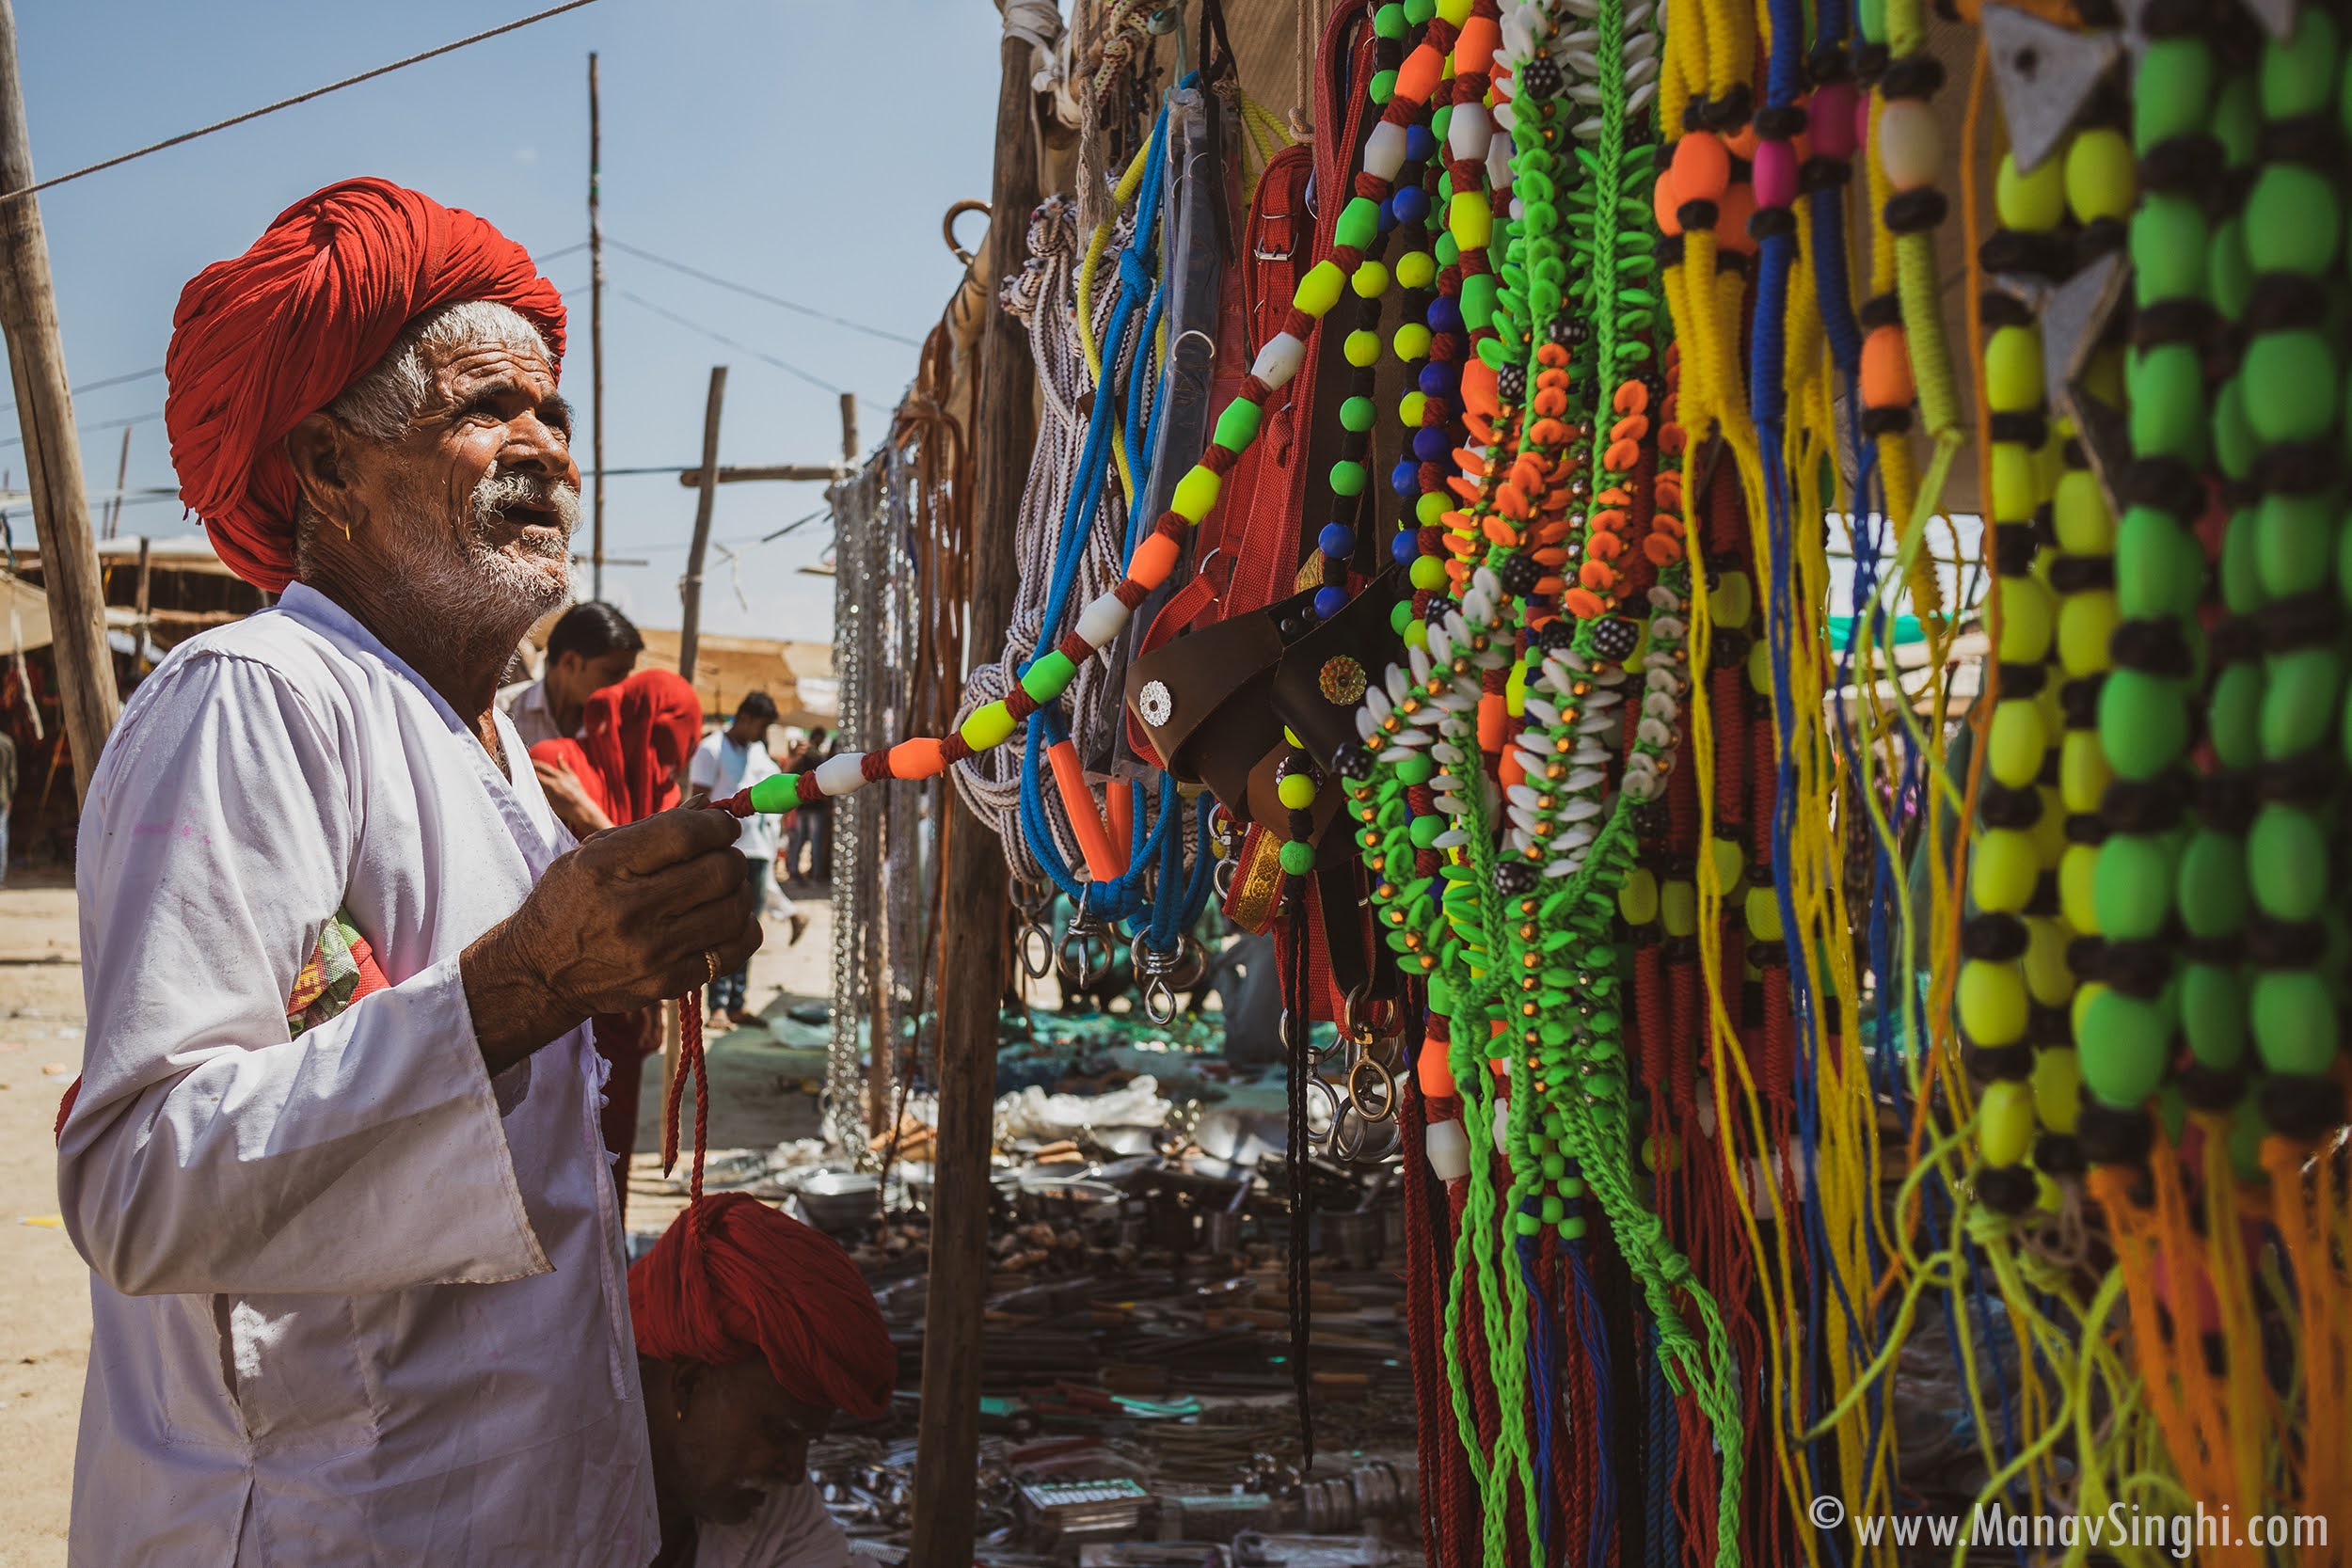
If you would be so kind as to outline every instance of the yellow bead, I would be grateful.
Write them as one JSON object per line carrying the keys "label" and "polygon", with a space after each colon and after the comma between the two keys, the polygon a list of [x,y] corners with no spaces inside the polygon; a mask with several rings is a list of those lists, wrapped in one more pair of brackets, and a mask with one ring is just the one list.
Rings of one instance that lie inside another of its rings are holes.
{"label": "yellow bead", "polygon": [[1285,725],[1281,731],[1285,741],[1294,748],[1301,748],[1302,744],[1292,729]]}
{"label": "yellow bead", "polygon": [[1967,959],[1961,966],[1956,999],[1961,1024],[1969,1039],[1979,1046],[1996,1047],[2018,1043],[2025,1035],[2028,1007],[2024,980],[2015,963]]}
{"label": "yellow bead", "polygon": [[[2078,988],[2070,1008],[2072,1031],[2078,1039],[2083,1035],[2087,1018],[2108,989],[2103,982],[2090,981]],[[2053,1118],[2051,1125],[2058,1128],[2058,1122]]]}
{"label": "yellow bead", "polygon": [[1418,618],[1408,622],[1404,634],[1404,641],[1406,646],[1426,648],[1427,644],[1427,632],[1426,624]]}
{"label": "yellow bead", "polygon": [[2058,157],[2046,157],[2030,174],[2019,170],[2012,155],[2004,155],[1996,177],[1995,210],[2002,227],[2019,230],[2045,230],[2056,228],[2065,215],[2064,161]]}
{"label": "yellow bead", "polygon": [[2066,731],[2060,745],[2060,794],[2067,812],[2086,815],[2098,810],[2113,776],[2094,729]]}
{"label": "yellow bead", "polygon": [[2071,679],[2104,672],[2109,666],[2109,647],[2120,618],[2117,597],[2111,590],[2100,589],[2066,595],[2060,606],[2057,632],[2057,644],[2061,666]]}
{"label": "yellow bead", "polygon": [[1315,265],[1302,277],[1295,293],[1293,306],[1318,319],[1327,313],[1338,302],[1345,286],[1345,279],[1336,263],[1327,260]]}
{"label": "yellow bead", "polygon": [[2028,945],[2021,962],[2029,994],[2038,1005],[2054,1007],[2063,1006],[2073,994],[2074,979],[2066,956],[2071,934],[2060,921],[2045,917],[2027,918]]}
{"label": "yellow bead", "polygon": [[1993,515],[1996,520],[2023,523],[2032,518],[2041,499],[2038,467],[2033,454],[2028,449],[2015,442],[1995,442],[1992,450],[1992,482]]}
{"label": "yellow bead", "polygon": [[1435,278],[1437,268],[1432,255],[1426,249],[1409,252],[1398,260],[1395,269],[1395,279],[1401,287],[1413,290],[1426,290]]}
{"label": "yellow bead", "polygon": [[2115,526],[2097,480],[2089,469],[2071,469],[2062,474],[2054,487],[2052,498],[2056,539],[2060,549],[2074,555],[2104,555],[2113,552]]}
{"label": "yellow bead", "polygon": [[1661,894],[1660,908],[1661,919],[1667,935],[1671,937],[1691,936],[1696,929],[1696,903],[1695,887],[1691,881],[1670,880],[1664,884]]}
{"label": "yellow bead", "polygon": [[1216,504],[1221,489],[1221,478],[1206,467],[1195,465],[1179,482],[1170,501],[1170,507],[1190,523],[1199,524]]}
{"label": "yellow bead", "polygon": [[1743,873],[1744,858],[1739,844],[1731,838],[1717,836],[1711,841],[1710,851],[1702,863],[1702,867],[1708,873],[1710,889],[1719,895],[1726,897],[1739,883]]}
{"label": "yellow bead", "polygon": [[1439,16],[1458,30],[1470,15],[1473,9],[1473,0],[1439,0],[1438,10]]}
{"label": "yellow bead", "polygon": [[1989,736],[1988,764],[1995,779],[2009,788],[2022,788],[2032,784],[2040,772],[2047,740],[2040,707],[2030,700],[2009,698],[1995,704]]}
{"label": "yellow bead", "polygon": [[975,712],[965,721],[959,733],[968,747],[976,752],[988,750],[1007,740],[1014,732],[1016,722],[1003,699],[986,705]]}
{"label": "yellow bead", "polygon": [[2030,900],[2039,873],[2038,858],[2029,834],[2018,829],[1989,830],[1979,834],[1970,861],[1971,894],[1980,910],[2001,912],[2020,912]]}
{"label": "yellow bead", "polygon": [[1771,645],[1770,639],[1758,636],[1751,643],[1747,657],[1747,673],[1752,689],[1757,692],[1771,694],[1773,690]]}
{"label": "yellow bead", "polygon": [[1618,899],[1621,914],[1629,925],[1640,926],[1657,919],[1660,908],[1659,889],[1654,875],[1646,869],[1637,868],[1629,875],[1620,889]]}
{"label": "yellow bead", "polygon": [[1775,942],[1783,941],[1785,933],[1776,895],[1772,888],[1752,888],[1746,893],[1743,903],[1744,919],[1752,942]]}
{"label": "yellow bead", "polygon": [[2055,868],[2067,844],[2064,812],[2058,790],[2055,786],[2043,785],[2037,789],[2042,802],[2042,813],[2029,832],[2033,838],[2038,864],[2044,869]]}
{"label": "yellow bead", "polygon": [[1525,709],[1527,666],[1524,662],[1512,665],[1505,686],[1505,713],[1515,719],[1523,716]]}
{"label": "yellow bead", "polygon": [[2037,1053],[2030,1081],[2038,1117],[2043,1126],[2060,1134],[2072,1134],[2075,1130],[2079,1113],[2079,1066],[2074,1050],[2070,1047],[2050,1047]]}
{"label": "yellow bead", "polygon": [[2137,196],[2137,165],[2131,147],[2122,131],[2111,127],[2079,131],[2074,136],[2064,158],[2063,180],[2068,202],[2077,219],[2086,223],[2104,217],[2121,221],[2129,217]]}
{"label": "yellow bead", "polygon": [[1491,237],[1492,214],[1485,193],[1474,190],[1456,192],[1451,199],[1448,217],[1448,228],[1458,247],[1464,251],[1486,248]]}
{"label": "yellow bead", "polygon": [[2044,392],[2042,354],[2039,328],[2031,326],[2006,326],[1994,330],[1985,347],[1985,392],[1989,406],[1995,412],[2026,412],[2042,405]]}
{"label": "yellow bead", "polygon": [[1746,625],[1753,608],[1754,596],[1751,580],[1744,572],[1725,571],[1710,580],[1708,597],[1710,620],[1718,629],[1739,629]]}
{"label": "yellow bead", "polygon": [[1998,658],[2005,663],[2038,664],[2048,657],[2052,635],[2051,599],[2047,590],[2032,578],[2002,578],[1998,579],[2002,626],[1998,647]]}
{"label": "yellow bead", "polygon": [[1287,774],[1280,779],[1277,787],[1278,799],[1284,807],[1293,811],[1304,811],[1312,805],[1317,794],[1313,779],[1308,774],[1302,771]]}
{"label": "yellow bead", "polygon": [[1386,293],[1391,280],[1388,268],[1377,261],[1366,260],[1359,264],[1351,279],[1351,286],[1356,294],[1364,299],[1376,299]]}
{"label": "yellow bead", "polygon": [[1398,412],[1401,423],[1408,430],[1417,431],[1422,425],[1427,402],[1426,395],[1417,390],[1406,393],[1399,402]]}
{"label": "yellow bead", "polygon": [[2094,846],[2070,845],[2061,857],[2058,869],[2060,912],[2070,927],[2078,935],[2090,935],[2098,932],[2093,892],[2098,853]]}
{"label": "yellow bead", "polygon": [[2003,1079],[1987,1085],[1978,1104],[1978,1132],[1979,1150],[1985,1164],[2008,1167],[2024,1162],[2030,1150],[2035,1130],[2034,1096],[2027,1082]]}
{"label": "yellow bead", "polygon": [[[1431,344],[1432,333],[1426,325],[1417,323],[1408,323],[1397,328],[1392,340],[1392,345],[1398,359],[1411,361],[1426,357]],[[1355,335],[1351,335],[1350,362],[1369,365],[1373,360],[1355,361],[1352,348]],[[1376,335],[1364,334],[1375,337],[1376,357]]]}

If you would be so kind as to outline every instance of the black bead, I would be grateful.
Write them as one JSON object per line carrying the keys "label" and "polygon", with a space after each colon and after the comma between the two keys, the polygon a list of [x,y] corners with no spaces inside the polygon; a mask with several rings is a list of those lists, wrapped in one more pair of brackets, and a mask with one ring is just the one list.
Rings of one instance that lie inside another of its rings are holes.
{"label": "black bead", "polygon": [[2193,1060],[2179,1073],[2177,1081],[2186,1103],[2193,1109],[2204,1111],[2222,1111],[2235,1106],[2243,1097],[2246,1085],[2244,1074],[2235,1069],[2219,1069]]}
{"label": "black bead", "polygon": [[1632,654],[1640,640],[1640,629],[1633,622],[1625,618],[1612,616],[1594,623],[1592,643],[1595,653],[1609,663],[1620,663]]}
{"label": "black bead", "polygon": [[1374,767],[1372,755],[1368,749],[1359,745],[1351,745],[1343,748],[1334,754],[1330,763],[1331,771],[1339,776],[1352,781],[1360,782],[1371,777]]}
{"label": "black bead", "polygon": [[2077,1124],[2077,1136],[2081,1151],[2092,1163],[2102,1164],[2139,1164],[2145,1161],[2153,1139],[2153,1127],[2147,1113],[2138,1107],[2116,1108],[2086,1097]]}
{"label": "black bead", "polygon": [[1547,653],[1564,651],[1571,647],[1574,640],[1573,626],[1565,619],[1554,618],[1532,634],[1534,644]]}
{"label": "black bead", "polygon": [[2028,946],[2028,931],[2024,922],[2013,914],[1987,911],[1967,919],[1962,929],[1962,951],[1966,958],[1988,962],[2005,962],[2021,957]]}
{"label": "black bead", "polygon": [[1535,867],[1518,860],[1506,860],[1496,865],[1494,879],[1498,891],[1507,895],[1514,895],[1532,891],[1540,876]]}
{"label": "black bead", "polygon": [[2033,1205],[2038,1195],[2039,1184],[2032,1171],[2022,1164],[2003,1167],[1982,1166],[1975,1172],[1973,1180],[1978,1200],[1994,1212],[2008,1216],[2022,1213]]}
{"label": "black bead", "polygon": [[1445,617],[1459,608],[1455,601],[1444,595],[1433,594],[1423,613],[1424,621],[1431,624],[1442,622]]}
{"label": "black bead", "polygon": [[1501,583],[1506,593],[1516,597],[1524,597],[1534,593],[1537,584],[1545,575],[1545,568],[1531,555],[1523,551],[1515,553],[1503,562],[1499,574]]}
{"label": "black bead", "polygon": [[1969,1044],[1963,1052],[1963,1064],[1972,1076],[1983,1082],[2013,1081],[2021,1082],[2030,1078],[2033,1065],[2033,1054],[2030,1047],[2019,1043],[1994,1047]]}
{"label": "black bead", "polygon": [[1499,397],[1505,402],[1516,403],[1523,401],[1527,388],[1526,369],[1516,361],[1505,364],[1497,373],[1497,388]]}
{"label": "black bead", "polygon": [[2038,1169],[2055,1178],[2078,1175],[2086,1168],[2080,1143],[2072,1135],[2045,1131],[2036,1139],[2031,1159]]}
{"label": "black bead", "polygon": [[2275,1132],[2298,1140],[2314,1140],[2345,1122],[2345,1095],[2343,1084],[2332,1078],[2275,1073],[2265,1079],[2258,1092],[2258,1104],[2265,1120]]}
{"label": "black bead", "polygon": [[1548,55],[1537,55],[1520,67],[1518,75],[1519,85],[1527,93],[1538,98],[1557,98],[1565,87],[1559,66]]}

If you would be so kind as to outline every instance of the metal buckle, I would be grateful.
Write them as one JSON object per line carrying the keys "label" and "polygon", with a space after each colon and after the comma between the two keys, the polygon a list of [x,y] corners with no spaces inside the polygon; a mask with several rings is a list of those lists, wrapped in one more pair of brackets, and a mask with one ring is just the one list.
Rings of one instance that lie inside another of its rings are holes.
{"label": "metal buckle", "polygon": [[[1343,997],[1342,1033],[1359,1046],[1367,1046],[1396,1036],[1402,1026],[1402,1010],[1395,999],[1369,997],[1369,981],[1351,989]],[[1365,1011],[1365,1004],[1370,1004],[1371,1011]]]}
{"label": "metal buckle", "polygon": [[1143,936],[1139,933],[1130,944],[1131,962],[1136,974],[1145,979],[1142,992],[1144,1010],[1153,1023],[1164,1026],[1172,1022],[1176,1013],[1176,1001],[1168,979],[1182,962],[1182,949],[1165,953],[1148,946]]}
{"label": "metal buckle", "polygon": [[[1368,1123],[1379,1123],[1393,1119],[1397,1110],[1394,1075],[1367,1049],[1358,1055],[1349,1069],[1346,1081],[1349,1105]],[[1368,1069],[1377,1086],[1375,1104],[1367,1104],[1363,1078]]]}

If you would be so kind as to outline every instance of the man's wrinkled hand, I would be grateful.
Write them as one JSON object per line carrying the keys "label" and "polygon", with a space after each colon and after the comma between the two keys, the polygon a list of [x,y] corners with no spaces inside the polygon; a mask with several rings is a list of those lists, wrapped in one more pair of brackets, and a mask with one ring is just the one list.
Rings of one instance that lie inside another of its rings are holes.
{"label": "man's wrinkled hand", "polygon": [[485,1060],[494,1074],[595,1014],[628,1012],[694,990],[715,974],[739,970],[762,941],[755,895],[747,879],[744,858],[734,847],[739,825],[723,811],[680,809],[606,832],[555,861],[518,910],[464,951],[461,970]]}

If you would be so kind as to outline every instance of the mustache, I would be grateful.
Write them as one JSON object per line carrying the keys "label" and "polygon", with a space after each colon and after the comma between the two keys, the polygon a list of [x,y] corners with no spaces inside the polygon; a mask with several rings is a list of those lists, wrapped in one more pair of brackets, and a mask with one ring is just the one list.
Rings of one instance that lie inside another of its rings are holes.
{"label": "mustache", "polygon": [[510,509],[521,507],[551,513],[566,540],[577,528],[580,515],[580,493],[576,486],[561,481],[522,473],[495,471],[483,477],[470,496],[472,520],[477,531],[485,531],[502,520]]}

